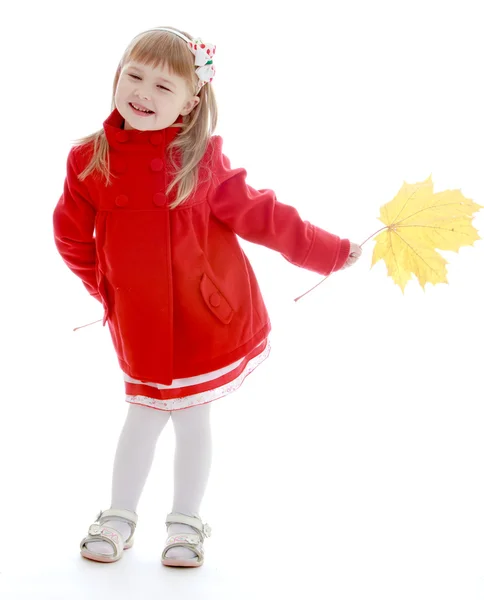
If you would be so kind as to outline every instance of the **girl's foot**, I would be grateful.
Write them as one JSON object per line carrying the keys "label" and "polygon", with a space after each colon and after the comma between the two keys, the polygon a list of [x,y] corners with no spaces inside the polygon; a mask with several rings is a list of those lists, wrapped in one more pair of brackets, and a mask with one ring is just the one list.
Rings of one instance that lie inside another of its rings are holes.
{"label": "girl's foot", "polygon": [[[127,523],[120,520],[110,520],[104,522],[103,525],[114,529],[119,532],[122,538],[124,544],[130,535],[131,531],[131,527]],[[108,542],[96,541],[94,542],[88,542],[86,545],[87,549],[91,552],[107,555],[113,555],[113,548]]]}
{"label": "girl's foot", "polygon": [[171,512],[167,517],[165,521],[168,529],[168,535],[162,555],[162,564],[166,566],[181,567],[198,567],[202,565],[204,560],[203,540],[211,535],[211,529],[209,525],[203,523],[198,515],[192,516],[183,513]]}
{"label": "girl's foot", "polygon": [[136,513],[125,509],[111,509],[105,511],[101,511],[97,517],[95,522],[91,524],[87,535],[81,542],[81,555],[85,558],[96,561],[103,562],[115,562],[121,558],[124,550],[129,548],[133,545],[134,539],[134,533],[136,528],[138,517]]}
{"label": "girl's foot", "polygon": [[[191,550],[187,548],[181,547],[174,547],[167,551],[166,556],[168,558],[179,558],[186,559],[195,558],[197,555]],[[168,536],[176,535],[182,533],[191,533],[189,534],[197,533],[195,529],[187,525],[176,523],[168,526]]]}

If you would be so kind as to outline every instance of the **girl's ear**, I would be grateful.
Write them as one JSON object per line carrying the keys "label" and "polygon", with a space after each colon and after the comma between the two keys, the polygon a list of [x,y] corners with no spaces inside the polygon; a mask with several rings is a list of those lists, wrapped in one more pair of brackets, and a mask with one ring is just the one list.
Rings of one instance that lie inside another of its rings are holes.
{"label": "girl's ear", "polygon": [[186,103],[180,114],[184,116],[188,115],[198,104],[200,102],[200,98],[198,96],[194,96]]}

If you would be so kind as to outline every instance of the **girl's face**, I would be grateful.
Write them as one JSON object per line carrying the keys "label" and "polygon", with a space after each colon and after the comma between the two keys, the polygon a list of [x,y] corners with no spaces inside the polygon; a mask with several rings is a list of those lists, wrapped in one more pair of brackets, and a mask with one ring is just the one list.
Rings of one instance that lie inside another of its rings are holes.
{"label": "girl's face", "polygon": [[[115,106],[125,120],[125,129],[135,129],[143,131],[164,129],[174,123],[179,115],[188,115],[199,102],[200,98],[191,94],[185,79],[165,69],[158,68],[154,69],[150,66],[132,61],[126,64],[121,71],[115,94]],[[135,110],[133,103],[135,107],[147,109],[152,112],[146,113]]]}

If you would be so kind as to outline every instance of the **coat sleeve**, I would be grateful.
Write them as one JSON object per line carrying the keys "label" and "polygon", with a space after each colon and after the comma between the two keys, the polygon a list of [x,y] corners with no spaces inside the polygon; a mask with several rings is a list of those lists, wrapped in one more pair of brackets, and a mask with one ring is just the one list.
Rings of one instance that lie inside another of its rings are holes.
{"label": "coat sleeve", "polygon": [[54,210],[53,217],[54,240],[59,253],[69,268],[79,277],[90,294],[102,303],[98,289],[96,274],[96,255],[95,240],[93,236],[96,210],[90,201],[85,185],[77,177],[79,171],[75,159],[75,146],[69,152],[67,163],[67,172],[64,184],[64,190]]}
{"label": "coat sleeve", "polygon": [[274,192],[268,189],[255,190],[246,183],[246,172],[243,168],[231,169],[230,161],[222,152],[222,138],[214,135],[211,139],[212,147],[212,156],[211,160],[212,180],[208,201],[214,216],[242,238],[280,252],[285,259],[295,265],[325,275],[338,270],[346,263],[350,249],[350,242],[315,226],[307,221],[303,221],[295,208],[278,201]]}

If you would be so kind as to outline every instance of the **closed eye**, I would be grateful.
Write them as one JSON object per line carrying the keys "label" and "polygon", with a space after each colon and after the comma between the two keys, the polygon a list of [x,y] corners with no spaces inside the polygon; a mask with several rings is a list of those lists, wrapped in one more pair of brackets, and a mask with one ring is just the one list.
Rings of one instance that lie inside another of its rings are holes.
{"label": "closed eye", "polygon": [[[129,74],[129,76],[135,79],[140,80],[142,79],[138,76],[133,74]],[[171,92],[172,91],[162,85],[158,85],[159,88],[164,89]]]}

